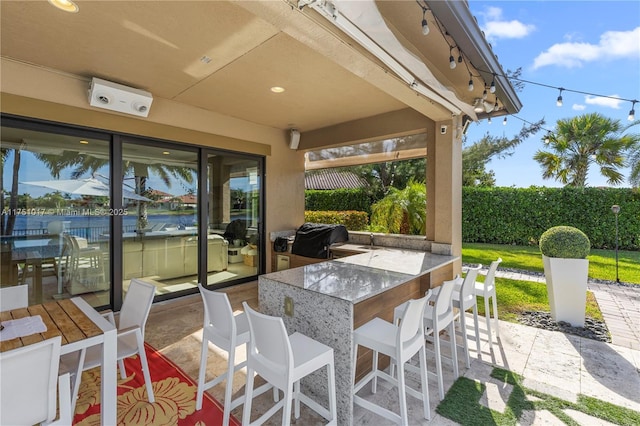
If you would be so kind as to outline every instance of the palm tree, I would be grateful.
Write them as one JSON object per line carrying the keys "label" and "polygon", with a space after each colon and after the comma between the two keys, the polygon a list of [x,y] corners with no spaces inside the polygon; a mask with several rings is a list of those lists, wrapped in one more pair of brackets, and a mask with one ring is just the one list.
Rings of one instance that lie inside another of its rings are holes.
{"label": "palm tree", "polygon": [[[634,187],[640,187],[640,135],[634,135],[635,141],[629,152],[628,161],[630,168],[629,183]],[[628,129],[632,127],[640,124],[640,120],[639,120],[632,123],[625,128]]]}
{"label": "palm tree", "polygon": [[622,135],[624,129],[619,120],[613,120],[597,113],[593,113],[557,121],[555,132],[547,137],[549,150],[538,150],[533,158],[543,167],[543,179],[555,179],[567,186],[580,187],[586,187],[587,177],[590,165],[594,164],[598,166],[602,175],[607,178],[607,183],[614,185],[622,183],[625,177],[619,170],[625,166],[625,154],[637,138],[631,135]]}
{"label": "palm tree", "polygon": [[424,183],[410,180],[405,189],[401,190],[391,187],[387,195],[380,201],[372,205],[371,224],[373,228],[389,233],[420,235],[425,235],[426,231],[426,187]]}
{"label": "palm tree", "polygon": [[[0,208],[3,214],[0,220],[0,235],[11,235],[15,226],[16,217],[15,212],[17,208],[18,190],[18,173],[20,168],[21,158],[21,153],[20,149],[6,149],[4,148],[0,150],[0,159],[1,163],[0,172]],[[8,211],[7,215],[4,214],[5,210],[4,171],[4,167],[10,151],[14,151],[14,158],[12,170],[12,179]],[[4,216],[8,217],[5,224]]]}

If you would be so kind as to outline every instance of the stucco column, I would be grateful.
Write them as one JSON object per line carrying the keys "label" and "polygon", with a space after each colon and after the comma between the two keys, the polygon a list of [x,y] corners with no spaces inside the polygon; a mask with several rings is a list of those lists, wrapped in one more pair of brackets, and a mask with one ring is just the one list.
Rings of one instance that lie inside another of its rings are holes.
{"label": "stucco column", "polygon": [[[462,145],[461,118],[455,117],[451,120],[436,122],[435,129],[427,134],[427,239],[433,242],[431,251],[438,252],[444,251],[450,245],[450,254],[460,256],[461,252],[462,226],[461,198],[462,192]],[[454,266],[454,271],[459,271],[461,262]]]}

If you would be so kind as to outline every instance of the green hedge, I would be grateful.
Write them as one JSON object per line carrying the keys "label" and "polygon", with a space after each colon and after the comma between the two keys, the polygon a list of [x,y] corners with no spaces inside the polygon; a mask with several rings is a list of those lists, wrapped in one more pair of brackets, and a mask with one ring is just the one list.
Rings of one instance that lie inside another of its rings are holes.
{"label": "green hedge", "polygon": [[369,189],[340,189],[336,190],[305,190],[305,210],[318,211],[358,211],[365,212],[370,215],[371,213],[371,206],[376,200]]}
{"label": "green hedge", "polygon": [[636,250],[640,249],[640,192],[625,188],[549,188],[541,187],[519,188],[480,188],[464,187],[462,197],[463,241],[488,243],[525,245],[538,243],[538,239],[542,233],[553,226],[564,225],[578,227],[590,238],[592,248],[615,248],[615,216],[610,209],[616,203],[621,209],[618,216],[619,232],[619,245],[621,249]]}
{"label": "green hedge", "polygon": [[341,224],[351,231],[361,231],[366,230],[368,223],[368,213],[361,211],[305,211],[305,222],[329,224]]}

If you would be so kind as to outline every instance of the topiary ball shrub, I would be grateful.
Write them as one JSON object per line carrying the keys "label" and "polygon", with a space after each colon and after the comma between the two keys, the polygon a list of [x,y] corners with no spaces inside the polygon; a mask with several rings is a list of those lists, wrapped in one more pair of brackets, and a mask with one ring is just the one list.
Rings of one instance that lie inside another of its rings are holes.
{"label": "topiary ball shrub", "polygon": [[586,234],[577,228],[569,226],[558,226],[547,229],[541,236],[539,240],[539,246],[543,255],[554,258],[564,258],[583,259],[587,257],[590,251],[590,241]]}

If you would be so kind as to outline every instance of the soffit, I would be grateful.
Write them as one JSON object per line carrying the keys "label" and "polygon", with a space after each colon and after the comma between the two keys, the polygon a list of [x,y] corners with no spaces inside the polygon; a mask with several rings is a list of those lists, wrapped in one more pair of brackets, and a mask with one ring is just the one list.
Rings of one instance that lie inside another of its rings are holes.
{"label": "soffit", "polygon": [[[174,100],[219,113],[281,129],[295,125],[303,131],[315,130],[410,107],[431,119],[444,119],[448,113],[444,108],[419,96],[352,40],[307,8],[300,10],[283,1],[254,2],[198,1],[78,1],[80,12],[75,14],[60,12],[44,1],[0,1],[0,54],[4,57],[88,79],[94,76],[149,91],[155,96]],[[459,97],[469,103],[482,92],[481,84],[476,84],[476,92],[466,92],[468,74],[461,65],[455,70],[448,70],[449,45],[437,31],[432,15],[428,15],[433,32],[427,37],[422,36],[420,25],[423,13],[414,1],[377,1],[378,5],[387,23],[405,46],[424,61],[441,83],[455,91]],[[278,96],[268,91],[272,85],[284,86],[288,91]],[[207,64],[201,61],[203,55],[212,59]]]}
{"label": "soffit", "polygon": [[[404,106],[370,84],[314,51],[307,49],[299,42],[281,32],[267,41],[249,55],[245,55],[177,96],[176,100],[209,109],[224,111],[230,116],[243,117],[249,105],[260,105],[251,121],[282,128],[297,127],[308,129],[326,127],[328,117],[335,117],[332,121],[337,123],[400,109]],[[279,85],[286,87],[286,92],[279,94],[264,89]]]}
{"label": "soffit", "polygon": [[[94,76],[149,91],[155,96],[171,99],[253,122],[283,129],[294,124],[305,131],[375,114],[404,108],[404,104],[286,35],[277,28],[243,8],[225,1],[174,2],[170,1],[144,2],[93,2],[78,1],[80,12],[73,14],[60,12],[45,2],[2,1],[1,6],[0,51],[2,56],[90,79]],[[268,89],[276,84],[288,90],[278,97]],[[205,55],[212,59],[209,65],[199,61]]]}

